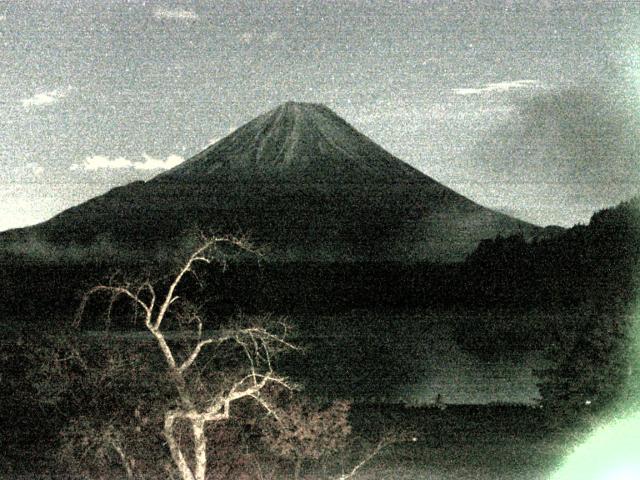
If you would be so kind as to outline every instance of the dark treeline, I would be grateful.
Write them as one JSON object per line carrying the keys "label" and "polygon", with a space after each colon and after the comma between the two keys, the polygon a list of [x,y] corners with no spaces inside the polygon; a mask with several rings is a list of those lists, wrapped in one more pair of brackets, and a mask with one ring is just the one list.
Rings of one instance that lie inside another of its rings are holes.
{"label": "dark treeline", "polygon": [[[460,271],[468,305],[472,304],[491,313],[501,309],[506,312],[506,320],[495,314],[484,315],[472,322],[461,323],[457,327],[457,337],[459,342],[478,352],[491,354],[513,348],[540,347],[553,344],[561,346],[568,352],[581,342],[585,345],[591,342],[591,338],[602,334],[605,343],[617,336],[624,336],[628,317],[637,294],[638,267],[640,256],[640,211],[638,198],[595,213],[588,225],[578,225],[551,238],[528,242],[518,235],[483,241],[473,254],[469,256]],[[508,312],[515,310],[561,313],[557,315],[529,315],[530,323],[510,323]],[[574,359],[581,356],[583,352],[575,352]]]}
{"label": "dark treeline", "polygon": [[553,238],[528,242],[520,235],[483,241],[473,254],[469,256],[462,269],[468,295],[476,302],[485,302],[489,304],[559,307],[603,303],[629,304],[634,295],[634,283],[638,270],[638,261],[640,254],[640,225],[639,200],[635,200],[595,213],[588,225],[578,225]]}
{"label": "dark treeline", "polygon": [[[216,313],[251,312],[264,311],[287,314],[301,311],[336,312],[359,308],[408,308],[431,307],[556,309],[585,304],[627,305],[633,298],[635,277],[640,249],[638,201],[634,200],[594,214],[588,226],[578,225],[552,238],[528,242],[520,235],[483,241],[465,262],[456,264],[344,263],[275,263],[253,259],[230,263],[225,271],[217,267],[201,271],[197,280],[184,288],[197,292],[198,300]],[[72,263],[67,264],[30,262],[22,258],[5,257],[1,259],[0,286],[4,294],[0,304],[0,312],[4,318],[38,323],[69,315],[77,308],[83,291],[100,282],[106,282],[115,271],[125,272],[133,280],[148,276],[155,279],[154,271],[167,275],[167,266],[146,264]]]}

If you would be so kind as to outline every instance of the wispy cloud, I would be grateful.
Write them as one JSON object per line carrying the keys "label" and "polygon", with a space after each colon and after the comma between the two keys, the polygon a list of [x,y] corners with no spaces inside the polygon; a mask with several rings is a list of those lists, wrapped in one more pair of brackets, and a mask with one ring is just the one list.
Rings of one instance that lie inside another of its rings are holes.
{"label": "wispy cloud", "polygon": [[36,177],[40,176],[44,173],[45,169],[39,163],[35,162],[30,162],[26,164],[27,169]]}
{"label": "wispy cloud", "polygon": [[160,8],[155,10],[154,16],[159,19],[182,20],[188,20],[193,21],[198,20],[199,17],[197,13],[191,10],[181,9],[174,9]]}
{"label": "wispy cloud", "polygon": [[143,154],[144,162],[133,162],[133,167],[138,170],[167,170],[173,168],[185,161],[184,157],[177,155],[173,154],[169,155],[165,160],[152,157],[146,154]]}
{"label": "wispy cloud", "polygon": [[246,31],[240,34],[238,38],[241,43],[247,45],[254,43],[263,43],[266,45],[270,46],[276,43],[283,41],[285,37],[283,33],[279,31],[273,31],[266,34],[263,34],[257,31]]}
{"label": "wispy cloud", "polygon": [[21,100],[22,105],[26,108],[35,107],[45,106],[53,104],[59,101],[67,96],[68,90],[53,90],[49,91],[37,93],[30,97]]}
{"label": "wispy cloud", "polygon": [[458,95],[478,95],[488,93],[501,93],[516,89],[522,89],[542,87],[542,84],[536,80],[516,80],[514,81],[508,81],[492,83],[487,83],[480,87],[466,88],[454,88],[453,92]]}
{"label": "wispy cloud", "polygon": [[[133,162],[123,157],[117,157],[112,159],[109,157],[101,155],[87,156],[81,166],[84,170],[93,171],[103,169],[127,169],[133,167]],[[74,170],[78,169],[77,163],[70,167]]]}
{"label": "wispy cloud", "polygon": [[171,154],[165,159],[155,158],[146,154],[142,154],[143,161],[134,161],[121,157],[116,157],[112,158],[104,155],[95,155],[86,157],[82,164],[72,164],[70,167],[71,170],[95,171],[100,170],[120,170],[124,169],[145,170],[167,170],[181,164],[185,159],[179,155]]}

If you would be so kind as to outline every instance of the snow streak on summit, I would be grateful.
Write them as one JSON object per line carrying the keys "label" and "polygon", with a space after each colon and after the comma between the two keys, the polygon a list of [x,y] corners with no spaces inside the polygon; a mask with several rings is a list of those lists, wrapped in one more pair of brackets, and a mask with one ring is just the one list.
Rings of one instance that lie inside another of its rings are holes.
{"label": "snow streak on summit", "polygon": [[363,182],[380,181],[394,182],[424,177],[421,173],[397,159],[357,131],[324,105],[305,103],[288,102],[256,118],[173,170],[160,176],[166,178],[196,178],[203,175],[218,174],[218,170],[251,173],[267,173],[287,177],[304,174],[306,179],[329,183],[342,182],[346,179],[337,175],[348,175],[347,180],[353,180],[351,176],[358,175]]}

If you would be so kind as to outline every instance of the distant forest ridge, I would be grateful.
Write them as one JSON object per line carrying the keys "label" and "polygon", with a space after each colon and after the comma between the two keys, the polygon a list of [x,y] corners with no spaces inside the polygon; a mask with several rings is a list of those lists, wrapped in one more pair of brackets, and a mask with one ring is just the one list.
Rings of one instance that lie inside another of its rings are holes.
{"label": "distant forest ridge", "polygon": [[[635,299],[640,253],[640,200],[634,199],[595,213],[588,225],[578,225],[551,236],[529,240],[519,234],[482,241],[464,261],[453,264],[382,262],[306,262],[270,263],[248,256],[236,258],[223,273],[217,266],[199,272],[199,281],[207,287],[203,290],[198,283],[187,284],[204,302],[221,311],[263,311],[288,312],[301,310],[328,311],[382,307],[461,306],[477,308],[504,306],[551,308],[573,306],[587,303],[602,305],[628,305]],[[31,310],[35,319],[40,318],[43,309],[50,313],[73,310],[82,291],[106,279],[118,270],[134,277],[162,278],[177,260],[176,254],[149,258],[149,252],[138,252],[135,257],[137,263],[104,262],[104,258],[87,255],[82,262],[52,262],[45,250],[37,251],[35,256],[29,251],[5,250],[1,257],[0,287],[11,294],[4,297],[0,309],[9,316]],[[183,243],[182,248],[187,253],[189,245]]]}

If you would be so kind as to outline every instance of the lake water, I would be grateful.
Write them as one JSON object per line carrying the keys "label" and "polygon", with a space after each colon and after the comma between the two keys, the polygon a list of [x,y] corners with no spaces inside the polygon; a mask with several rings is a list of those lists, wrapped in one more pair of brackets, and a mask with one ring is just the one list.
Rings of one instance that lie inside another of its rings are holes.
{"label": "lake water", "polygon": [[[307,315],[289,318],[288,322],[297,326],[291,342],[304,347],[304,351],[289,354],[277,363],[277,368],[302,386],[308,396],[324,398],[345,398],[357,401],[374,401],[400,403],[418,406],[432,404],[438,395],[448,404],[525,403],[534,404],[539,397],[534,371],[546,365],[541,351],[514,352],[497,358],[481,358],[460,346],[455,340],[452,313],[433,312],[397,313],[366,311],[356,311],[335,315]],[[109,332],[86,332],[98,338],[118,336],[121,340],[138,341],[154,341],[148,332],[121,333]]]}
{"label": "lake water", "polygon": [[397,315],[390,318],[368,312],[359,312],[345,316],[330,316],[305,319],[299,333],[299,341],[305,345],[307,353],[290,358],[286,368],[304,384],[309,392],[315,395],[339,396],[359,400],[375,400],[422,405],[433,403],[439,394],[446,403],[458,404],[515,403],[535,403],[539,396],[533,371],[545,367],[545,362],[541,351],[517,352],[488,360],[482,359],[456,344],[453,325],[449,319],[426,314]]}

